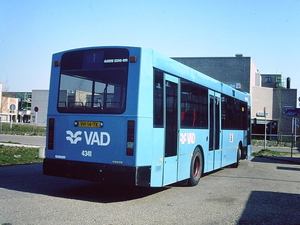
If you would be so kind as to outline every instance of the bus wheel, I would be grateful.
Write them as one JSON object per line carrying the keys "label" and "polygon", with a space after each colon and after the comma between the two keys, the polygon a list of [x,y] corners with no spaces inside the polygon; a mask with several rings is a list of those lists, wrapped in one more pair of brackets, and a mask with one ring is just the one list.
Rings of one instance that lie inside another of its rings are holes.
{"label": "bus wheel", "polygon": [[237,151],[237,159],[236,163],[235,163],[231,166],[234,168],[238,168],[240,159],[241,159],[242,149],[242,148],[240,145]]}
{"label": "bus wheel", "polygon": [[196,148],[193,154],[192,160],[191,162],[190,173],[190,177],[188,181],[188,185],[191,186],[196,186],[199,182],[202,175],[203,169],[203,158],[202,153],[201,153],[199,148]]}

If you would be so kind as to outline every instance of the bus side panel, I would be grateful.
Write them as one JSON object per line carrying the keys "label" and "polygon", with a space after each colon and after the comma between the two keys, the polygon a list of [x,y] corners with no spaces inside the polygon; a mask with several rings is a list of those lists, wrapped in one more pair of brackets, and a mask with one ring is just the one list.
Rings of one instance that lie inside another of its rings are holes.
{"label": "bus side panel", "polygon": [[222,167],[224,167],[232,164],[236,162],[237,156],[237,151],[239,147],[239,143],[244,140],[244,131],[242,130],[222,130],[223,137],[222,140],[223,140],[222,147]]}
{"label": "bus side panel", "polygon": [[[142,54],[142,60],[140,63],[139,81],[138,86],[139,87],[137,96],[138,106],[137,104],[138,110],[137,114],[141,117],[149,117],[153,118],[153,92],[154,86],[153,88],[154,81],[153,74],[152,55],[152,51],[145,49],[143,49]],[[152,121],[151,128],[152,129],[153,127],[153,123]]]}
{"label": "bus side panel", "polygon": [[152,158],[151,169],[152,167],[151,174],[151,186],[154,187],[161,187],[163,184],[163,169],[164,163],[163,165],[164,153],[164,141],[165,143],[164,136],[164,128],[154,128],[153,131],[152,147],[153,151],[152,152]]}
{"label": "bus side panel", "polygon": [[147,166],[151,165],[152,153],[153,149],[152,144],[153,146],[153,137],[152,139],[153,133],[153,119],[151,118],[138,118],[137,122],[136,143],[136,148],[135,146],[136,152],[136,166],[143,166],[147,165]]}
{"label": "bus side panel", "polygon": [[141,61],[139,82],[138,103],[138,128],[137,149],[138,149],[136,161],[136,165],[151,165],[151,179],[150,187],[161,187],[163,184],[163,172],[164,146],[165,141],[164,134],[164,128],[153,128],[153,118],[154,92],[153,94],[154,86],[153,67],[155,67],[152,60],[156,58],[153,55],[153,51],[149,49],[142,49],[141,56]]}
{"label": "bus side panel", "polygon": [[178,156],[179,154],[178,165],[178,181],[185,180],[183,179],[187,179],[190,177],[190,173],[191,159],[194,151],[197,146],[200,146],[203,150],[204,162],[206,161],[205,158],[205,150],[208,149],[208,142],[206,138],[208,135],[208,131],[203,129],[181,129],[180,131],[179,144],[179,149]]}
{"label": "bus side panel", "polygon": [[206,173],[214,170],[214,153],[213,151],[209,151],[209,147],[208,146],[204,154],[205,156],[204,155],[205,160],[204,162],[205,164],[203,172]]}
{"label": "bus side panel", "polygon": [[137,109],[137,116],[138,114],[137,123],[137,133],[136,141],[137,139],[136,147],[137,151],[136,160],[136,165],[138,166],[151,165],[152,153],[153,150],[152,145],[153,140],[152,136],[153,124],[153,85],[154,81],[153,77],[152,56],[152,50],[143,49],[142,54],[140,58],[140,67],[139,78],[131,82],[136,84],[131,86],[137,86],[138,88],[136,95]]}

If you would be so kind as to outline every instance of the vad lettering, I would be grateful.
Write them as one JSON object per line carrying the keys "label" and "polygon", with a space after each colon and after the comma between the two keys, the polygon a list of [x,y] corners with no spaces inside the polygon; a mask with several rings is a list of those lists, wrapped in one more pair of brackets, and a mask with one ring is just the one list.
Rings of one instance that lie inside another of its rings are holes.
{"label": "vad lettering", "polygon": [[195,133],[180,133],[180,140],[181,144],[186,144],[187,141],[187,144],[194,144],[196,140],[196,136]]}
{"label": "vad lettering", "polygon": [[[110,144],[110,137],[109,133],[105,132],[95,132],[91,131],[91,132],[84,131],[83,132],[86,142],[87,145],[92,145],[96,144],[100,146],[106,146]],[[66,132],[67,135],[66,140],[70,141],[71,144],[78,144],[76,143],[82,141],[82,136],[81,138],[82,132],[82,131],[77,131],[73,133],[72,131],[68,130]]]}
{"label": "vad lettering", "polygon": [[88,134],[85,130],[84,133],[84,134],[87,145],[92,145],[96,144],[101,146],[105,146],[109,145],[110,141],[110,137],[109,133],[105,132],[99,132],[101,133],[93,132],[93,131]]}

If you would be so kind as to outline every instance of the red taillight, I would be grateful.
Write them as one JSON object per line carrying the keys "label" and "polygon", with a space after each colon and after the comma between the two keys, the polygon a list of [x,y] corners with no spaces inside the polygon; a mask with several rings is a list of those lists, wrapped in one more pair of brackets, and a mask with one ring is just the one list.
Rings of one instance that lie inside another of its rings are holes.
{"label": "red taillight", "polygon": [[135,135],[134,137],[135,129],[135,121],[131,120],[130,119],[127,123],[127,142],[126,155],[131,156],[135,155],[134,154],[134,147]]}
{"label": "red taillight", "polygon": [[54,124],[55,122],[54,118],[49,118],[48,125],[48,149],[53,150],[54,148]]}
{"label": "red taillight", "polygon": [[131,156],[133,156],[133,149],[128,149],[127,147],[126,154],[126,155]]}

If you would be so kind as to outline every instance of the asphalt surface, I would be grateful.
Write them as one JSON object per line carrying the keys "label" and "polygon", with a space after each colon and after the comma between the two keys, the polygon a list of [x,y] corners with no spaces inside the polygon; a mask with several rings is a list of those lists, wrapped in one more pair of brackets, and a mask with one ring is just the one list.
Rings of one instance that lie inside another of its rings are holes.
{"label": "asphalt surface", "polygon": [[42,175],[42,164],[36,164],[0,167],[0,224],[98,224],[273,224],[300,224],[300,165],[264,158],[254,158],[250,160],[243,160],[237,169],[227,168],[216,171],[202,177],[198,186],[190,187],[175,185],[159,188],[149,188],[109,185],[104,185],[97,183],[46,176]]}
{"label": "asphalt surface", "polygon": [[[256,157],[249,160],[242,160],[238,169],[224,168],[203,176],[198,186],[188,187],[178,184],[160,188],[150,188],[109,185],[91,182],[46,176],[42,175],[42,164],[36,164],[9,166],[0,166],[0,224],[110,224],[253,224],[300,224],[300,165],[287,160],[291,157],[281,157],[287,161],[264,157]],[[262,149],[254,147],[254,151]]]}
{"label": "asphalt surface", "polygon": [[7,142],[20,143],[18,144],[25,145],[41,146],[45,146],[46,144],[46,137],[44,136],[32,136],[14,135],[10,135],[0,134],[0,143]]}

